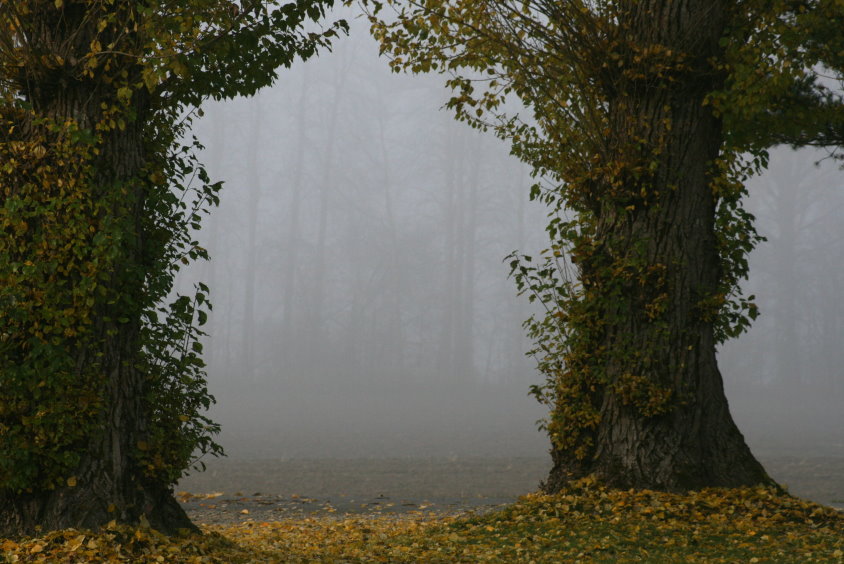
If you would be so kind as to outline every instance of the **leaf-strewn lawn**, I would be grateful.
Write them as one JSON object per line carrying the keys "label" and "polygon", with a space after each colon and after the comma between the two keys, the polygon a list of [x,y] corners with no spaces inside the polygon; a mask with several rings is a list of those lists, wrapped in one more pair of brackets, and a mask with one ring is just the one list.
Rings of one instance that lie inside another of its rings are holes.
{"label": "leaf-strewn lawn", "polygon": [[347,562],[717,562],[769,562],[773,563],[844,562],[844,513],[779,494],[769,488],[714,489],[680,495],[643,491],[622,492],[606,490],[585,479],[558,496],[529,495],[502,511],[472,518],[435,518],[423,515],[395,517],[324,517],[272,522],[248,522],[230,526],[206,526],[204,535],[169,540],[153,531],[114,526],[96,535],[78,531],[64,531],[21,541],[0,541],[0,553],[7,562],[157,562],[180,563]]}

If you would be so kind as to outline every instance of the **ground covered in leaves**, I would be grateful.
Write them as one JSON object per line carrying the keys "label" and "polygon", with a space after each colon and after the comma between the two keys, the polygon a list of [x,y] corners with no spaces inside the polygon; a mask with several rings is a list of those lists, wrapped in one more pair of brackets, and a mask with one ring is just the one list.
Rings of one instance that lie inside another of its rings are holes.
{"label": "ground covered in leaves", "polygon": [[39,562],[62,563],[93,562],[243,563],[286,562],[789,562],[844,562],[844,513],[759,487],[734,490],[713,489],[681,495],[644,491],[623,492],[604,489],[588,479],[555,496],[531,494],[502,510],[475,516],[432,516],[421,512],[395,515],[345,517],[332,515],[275,521],[245,521],[233,525],[203,525],[204,534],[170,539],[146,528],[135,529],[114,525],[97,534],[79,531],[62,531],[31,539],[0,541],[0,554],[5,562]]}

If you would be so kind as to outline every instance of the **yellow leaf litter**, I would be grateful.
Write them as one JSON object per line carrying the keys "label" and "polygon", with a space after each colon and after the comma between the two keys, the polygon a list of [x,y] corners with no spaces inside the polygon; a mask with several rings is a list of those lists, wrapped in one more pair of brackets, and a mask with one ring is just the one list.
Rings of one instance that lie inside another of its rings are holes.
{"label": "yellow leaf litter", "polygon": [[111,524],[99,533],[71,530],[60,531],[29,539],[0,540],[0,562],[84,563],[133,563],[214,564],[324,562],[340,563],[367,562],[463,562],[538,563],[693,562],[844,563],[844,513],[794,498],[770,488],[710,489],[684,495],[645,491],[619,491],[606,489],[589,480],[578,482],[556,496],[530,494],[501,511],[478,516],[446,517],[420,513],[397,516],[324,516],[268,522],[246,521],[232,525],[201,526],[204,534],[169,538],[147,528],[135,528]]}

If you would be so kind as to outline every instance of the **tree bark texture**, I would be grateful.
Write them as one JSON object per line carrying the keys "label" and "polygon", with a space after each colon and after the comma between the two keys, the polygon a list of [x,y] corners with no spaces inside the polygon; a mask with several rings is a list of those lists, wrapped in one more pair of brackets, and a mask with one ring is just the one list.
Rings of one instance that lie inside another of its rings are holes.
{"label": "tree bark texture", "polygon": [[[586,296],[592,295],[604,324],[592,342],[605,380],[592,391],[591,402],[601,419],[587,434],[591,444],[585,456],[577,456],[572,449],[552,448],[553,468],[544,486],[549,492],[561,489],[569,480],[593,474],[612,487],[683,491],[712,486],[734,487],[771,481],[751,453],[730,414],[716,358],[713,318],[702,304],[717,291],[720,268],[715,226],[716,199],[712,183],[723,138],[720,123],[704,103],[705,95],[718,87],[720,80],[710,61],[719,56],[719,42],[727,16],[727,2],[708,0],[632,0],[623,4],[619,21],[623,35],[634,47],[630,60],[644,48],[683,53],[683,66],[659,76],[646,70],[616,76],[609,89],[609,161],[629,162],[640,157],[633,154],[644,146],[655,164],[652,175],[626,175],[622,188],[628,199],[618,198],[618,186],[598,183],[595,193],[596,234],[592,253],[577,264]],[[666,390],[671,403],[667,410],[650,412],[641,403],[641,389]],[[605,285],[607,267],[629,261],[642,265],[637,275],[625,280],[623,271],[615,274],[613,285]]]}
{"label": "tree bark texture", "polygon": [[[49,490],[24,492],[0,491],[0,536],[30,535],[40,531],[69,528],[96,529],[110,522],[136,523],[145,518],[151,526],[163,532],[174,533],[181,529],[197,530],[173,496],[171,486],[149,479],[136,455],[139,444],[145,439],[148,406],[144,405],[145,373],[137,367],[139,355],[140,308],[131,309],[128,321],[117,321],[128,313],[121,309],[143,294],[145,250],[143,219],[146,182],[141,180],[146,161],[143,125],[149,114],[149,99],[141,91],[133,98],[138,118],[121,129],[115,128],[107,132],[95,162],[93,197],[116,203],[104,211],[125,226],[120,255],[113,263],[108,296],[122,296],[117,302],[97,304],[88,346],[79,352],[77,363],[80,373],[95,363],[102,377],[103,389],[99,391],[102,407],[98,427],[90,430],[89,443],[74,474],[75,483]],[[109,86],[95,77],[84,78],[28,69],[26,96],[36,113],[59,121],[73,120],[82,128],[92,130],[103,117],[101,104],[115,98]],[[77,53],[86,53],[97,23],[86,16],[86,4],[66,3],[64,10],[45,9],[42,14],[33,15],[29,45],[36,52],[55,53],[58,46],[77,45]],[[116,201],[112,190],[123,190]]]}

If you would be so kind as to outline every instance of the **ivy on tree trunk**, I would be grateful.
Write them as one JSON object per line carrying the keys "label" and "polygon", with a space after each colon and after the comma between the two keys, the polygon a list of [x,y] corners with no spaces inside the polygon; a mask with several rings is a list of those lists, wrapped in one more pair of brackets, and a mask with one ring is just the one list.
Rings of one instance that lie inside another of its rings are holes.
{"label": "ivy on tree trunk", "polygon": [[304,21],[321,19],[332,0],[309,0],[293,4],[245,2],[241,11],[225,0],[102,2],[98,0],[29,0],[0,3],[0,223],[0,244],[0,536],[11,536],[64,528],[97,528],[110,522],[147,523],[166,533],[195,528],[172,495],[173,485],[201,455],[223,452],[213,439],[219,428],[202,413],[214,401],[205,388],[200,328],[208,316],[208,288],[200,283],[194,296],[179,296],[167,303],[179,267],[207,254],[194,238],[204,214],[217,202],[220,183],[212,183],[193,153],[202,146],[187,135],[192,116],[203,99],[249,95],[275,80],[278,66],[289,66],[295,57],[308,58],[346,27],[342,21],[317,34],[303,32]]}
{"label": "ivy on tree trunk", "polygon": [[[606,98],[608,127],[601,153],[600,174],[590,182],[583,196],[590,208],[582,213],[595,228],[572,247],[582,287],[575,308],[581,317],[572,317],[573,344],[565,358],[550,424],[554,467],[545,486],[553,491],[570,478],[595,474],[609,485],[679,491],[710,486],[736,486],[767,482],[767,476],[751,453],[731,417],[716,360],[715,320],[721,296],[719,248],[715,229],[716,199],[713,188],[723,136],[720,122],[704,103],[708,93],[721,87],[724,77],[713,64],[721,55],[720,43],[726,19],[726,2],[683,0],[674,2],[638,1],[619,11],[617,24],[624,36],[612,53],[622,63]],[[570,404],[581,404],[592,415],[588,425],[569,415]],[[664,60],[640,66],[635,59],[657,55]],[[570,428],[583,427],[575,441],[569,441]]]}

